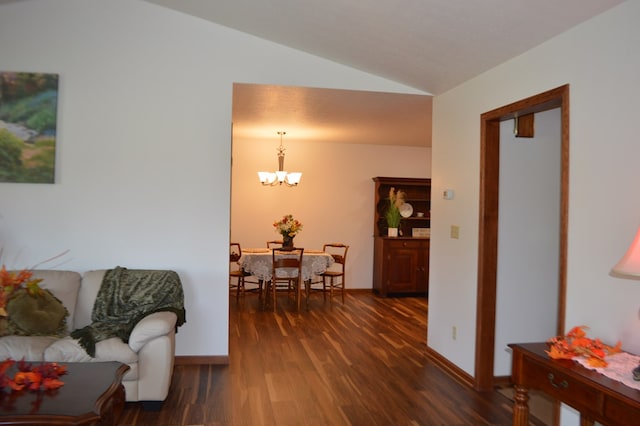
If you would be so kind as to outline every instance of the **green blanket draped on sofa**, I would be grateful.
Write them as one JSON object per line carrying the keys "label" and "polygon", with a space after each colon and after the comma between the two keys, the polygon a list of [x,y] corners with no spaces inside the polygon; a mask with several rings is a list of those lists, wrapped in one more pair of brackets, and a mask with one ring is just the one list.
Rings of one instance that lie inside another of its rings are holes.
{"label": "green blanket draped on sofa", "polygon": [[95,357],[95,344],[112,337],[120,337],[126,344],[136,323],[144,317],[155,312],[168,311],[176,313],[177,317],[176,329],[186,322],[183,291],[180,279],[176,272],[168,270],[151,270],[127,269],[119,266],[106,272],[92,311],[92,323],[87,326],[73,331],[70,336],[77,339],[90,356]]}

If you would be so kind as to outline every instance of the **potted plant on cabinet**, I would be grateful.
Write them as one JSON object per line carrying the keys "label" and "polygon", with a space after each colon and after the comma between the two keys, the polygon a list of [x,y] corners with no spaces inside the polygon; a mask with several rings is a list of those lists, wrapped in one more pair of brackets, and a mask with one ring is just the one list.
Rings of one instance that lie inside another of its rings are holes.
{"label": "potted plant on cabinet", "polygon": [[399,228],[402,217],[400,211],[400,207],[404,202],[405,194],[403,191],[399,190],[396,191],[394,187],[391,187],[389,193],[389,201],[387,210],[385,214],[386,219],[388,227],[388,236],[393,237],[397,237],[399,234]]}

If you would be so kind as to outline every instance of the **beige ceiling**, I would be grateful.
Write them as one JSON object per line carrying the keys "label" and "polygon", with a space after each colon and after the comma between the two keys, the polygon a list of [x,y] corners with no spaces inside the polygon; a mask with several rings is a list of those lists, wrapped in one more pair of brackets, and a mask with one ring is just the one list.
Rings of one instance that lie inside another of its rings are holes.
{"label": "beige ceiling", "polygon": [[286,140],[294,141],[298,140],[303,141],[416,146],[431,146],[431,96],[330,89],[248,84],[235,84],[233,90],[233,118],[234,138],[260,138],[271,141],[278,140],[277,131],[287,131]]}

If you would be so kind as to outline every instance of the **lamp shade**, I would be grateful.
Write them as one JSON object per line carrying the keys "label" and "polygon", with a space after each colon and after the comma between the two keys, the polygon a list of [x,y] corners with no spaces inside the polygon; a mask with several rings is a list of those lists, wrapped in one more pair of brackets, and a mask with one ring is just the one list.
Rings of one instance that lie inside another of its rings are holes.
{"label": "lamp shade", "polygon": [[258,172],[259,177],[260,181],[263,185],[269,185],[275,182],[276,180],[276,173],[268,172]]}
{"label": "lamp shade", "polygon": [[300,182],[302,174],[301,172],[291,172],[287,175],[287,179],[290,185],[296,185]]}
{"label": "lamp shade", "polygon": [[632,243],[625,254],[616,265],[612,268],[612,272],[616,274],[631,277],[640,277],[640,228],[639,228]]}

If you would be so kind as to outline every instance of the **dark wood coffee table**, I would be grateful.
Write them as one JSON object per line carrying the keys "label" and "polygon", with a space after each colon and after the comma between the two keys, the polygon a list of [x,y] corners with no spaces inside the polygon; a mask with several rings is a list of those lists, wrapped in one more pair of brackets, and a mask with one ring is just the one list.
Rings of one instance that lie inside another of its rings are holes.
{"label": "dark wood coffee table", "polygon": [[0,392],[0,425],[116,425],[125,403],[125,394],[121,379],[129,368],[126,364],[115,362],[98,362],[94,363],[61,363],[67,367],[67,374],[60,377],[65,385],[56,390],[35,392],[27,391],[14,392],[8,391]]}

